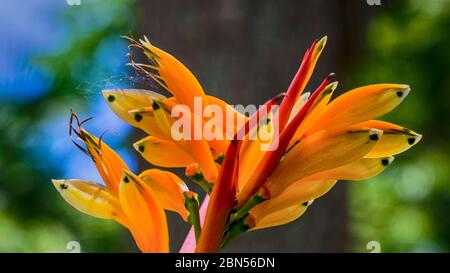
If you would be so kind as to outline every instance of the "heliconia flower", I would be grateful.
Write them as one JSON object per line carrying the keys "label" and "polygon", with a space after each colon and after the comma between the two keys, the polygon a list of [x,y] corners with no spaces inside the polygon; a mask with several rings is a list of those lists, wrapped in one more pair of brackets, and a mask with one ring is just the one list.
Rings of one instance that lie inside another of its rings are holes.
{"label": "heliconia flower", "polygon": [[301,95],[312,70],[324,46],[326,38],[314,43],[308,51],[281,104],[278,113],[280,134],[278,140],[278,148],[272,151],[260,152],[248,144],[239,151],[241,157],[234,159],[225,157],[222,172],[233,173],[233,168],[225,169],[228,160],[242,160],[237,164],[239,169],[238,182],[227,182],[231,185],[237,185],[236,196],[231,200],[236,201],[228,210],[230,222],[222,227],[214,221],[218,213],[227,215],[226,211],[214,208],[215,202],[225,204],[230,202],[218,191],[213,191],[205,222],[205,230],[210,225],[214,233],[203,232],[196,250],[200,252],[219,250],[222,245],[216,243],[220,233],[225,238],[235,232],[234,226],[243,226],[239,222],[251,216],[253,225],[248,226],[239,232],[284,224],[297,219],[304,213],[313,200],[323,195],[333,187],[337,180],[361,180],[370,178],[382,172],[393,160],[392,155],[405,151],[422,139],[420,135],[408,129],[386,122],[371,120],[392,111],[410,92],[409,86],[398,84],[378,84],[361,87],[350,91],[329,102],[338,83],[330,83],[330,77],[326,78],[312,95]]}
{"label": "heliconia flower", "polygon": [[132,173],[122,159],[105,143],[81,127],[82,123],[73,113],[71,118],[77,120],[79,127],[78,132],[70,123],[70,132],[74,134],[81,140],[83,144],[74,143],[91,157],[106,186],[92,182],[76,179],[70,179],[52,180],[54,185],[64,199],[71,205],[78,210],[94,217],[106,219],[113,219],[130,230],[139,248],[144,252],[169,252],[167,221],[164,210],[170,210],[179,214],[187,222],[189,213],[184,205],[185,201],[185,193],[190,192],[185,183],[178,177],[172,173],[156,169],[150,169],[143,172],[138,176]]}
{"label": "heliconia flower", "polygon": [[[334,74],[327,75],[314,92],[303,93],[327,41],[327,37],[315,41],[306,52],[298,70],[286,92],[278,95],[268,101],[248,118],[234,110],[232,119],[199,116],[195,109],[198,97],[202,99],[201,114],[209,106],[216,106],[224,112],[231,107],[226,102],[206,94],[193,73],[173,56],[154,46],[146,37],[139,41],[129,38],[131,49],[136,49],[145,55],[147,63],[136,63],[130,52],[130,65],[140,73],[154,81],[173,96],[168,98],[150,90],[126,89],[103,90],[103,95],[111,109],[126,122],[146,132],[148,136],[134,143],[134,148],[151,164],[161,167],[184,167],[186,176],[201,187],[208,196],[200,212],[197,194],[189,191],[183,181],[173,174],[153,169],[145,171],[138,176],[134,175],[111,149],[83,130],[77,134],[83,140],[107,187],[73,181],[73,193],[63,189],[68,182],[58,182],[58,186],[65,199],[77,209],[97,217],[114,219],[131,230],[140,248],[145,251],[168,251],[167,225],[165,221],[164,209],[176,212],[194,227],[182,247],[183,252],[194,250],[188,247],[195,246],[195,252],[217,252],[240,233],[289,223],[301,217],[314,200],[324,195],[340,180],[359,181],[369,179],[383,172],[394,160],[393,156],[405,151],[420,141],[421,135],[401,126],[376,119],[390,112],[401,103],[410,92],[410,86],[402,84],[376,84],[359,87],[332,99],[339,83],[331,81]],[[181,104],[189,108],[181,113],[193,130],[187,133],[174,130],[181,117],[172,115]],[[205,122],[227,131],[220,133],[221,139],[209,139],[204,136]],[[91,208],[88,201],[94,190],[93,185],[99,189],[99,204]]]}

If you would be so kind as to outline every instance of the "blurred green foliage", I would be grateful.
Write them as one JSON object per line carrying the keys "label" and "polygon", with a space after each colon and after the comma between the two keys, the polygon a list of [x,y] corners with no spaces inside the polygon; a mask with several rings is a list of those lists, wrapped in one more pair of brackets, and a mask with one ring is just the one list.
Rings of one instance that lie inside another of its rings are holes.
{"label": "blurred green foliage", "polygon": [[404,126],[423,134],[422,141],[410,150],[398,156],[396,161],[381,175],[367,182],[353,182],[350,187],[351,193],[350,203],[352,220],[351,227],[355,238],[352,251],[368,252],[365,248],[368,241],[380,241],[382,252],[450,252],[449,214],[450,204],[450,145],[448,141],[450,137],[450,36],[448,32],[450,28],[450,1],[430,1],[396,1],[373,19],[367,34],[368,53],[362,59],[353,73],[352,82],[358,85],[382,82],[405,83],[410,85],[412,90],[403,103],[393,112],[382,118]]}
{"label": "blurred green foliage", "polygon": [[[104,40],[110,36],[118,40],[120,35],[127,34],[134,22],[133,10],[134,2],[122,0],[112,1],[84,1],[81,6],[66,7],[61,18],[54,18],[55,24],[63,21],[70,33],[60,53],[53,56],[35,56],[34,65],[42,66],[54,77],[50,92],[29,102],[3,101],[0,110],[0,174],[0,252],[67,252],[66,247],[69,241],[78,241],[81,245],[81,251],[86,250],[92,252],[115,252],[135,250],[126,230],[114,222],[97,219],[80,213],[65,203],[51,184],[50,179],[56,177],[63,177],[62,170],[52,166],[45,154],[46,147],[40,147],[45,153],[35,153],[27,144],[27,139],[36,138],[32,143],[45,143],[45,135],[37,134],[37,126],[58,115],[68,119],[70,107],[77,106],[76,110],[82,110],[86,104],[85,99],[79,91],[86,82],[102,72],[102,65],[92,62]],[[53,130],[49,125],[46,130]],[[59,164],[68,164],[63,161]]]}

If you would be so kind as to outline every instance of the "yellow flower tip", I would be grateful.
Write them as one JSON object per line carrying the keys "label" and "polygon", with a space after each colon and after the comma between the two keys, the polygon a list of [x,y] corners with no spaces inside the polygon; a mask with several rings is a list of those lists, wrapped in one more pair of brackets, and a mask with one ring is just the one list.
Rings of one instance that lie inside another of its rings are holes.
{"label": "yellow flower tip", "polygon": [[84,137],[83,141],[88,148],[95,148],[99,149],[100,147],[100,141],[94,136],[85,129],[81,127],[79,133]]}
{"label": "yellow flower tip", "polygon": [[127,169],[123,169],[121,173],[121,180],[120,178],[121,184],[120,182],[121,186],[122,186],[131,182],[136,182],[136,178],[135,178],[133,173],[132,173],[128,170]]}
{"label": "yellow flower tip", "polygon": [[114,102],[116,100],[116,96],[114,94],[114,90],[112,89],[105,89],[107,90],[102,90],[102,94],[105,100],[107,100],[109,102]]}
{"label": "yellow flower tip", "polygon": [[60,191],[64,190],[68,188],[68,185],[64,182],[67,180],[61,179],[51,179],[52,182],[55,187],[58,191]]}
{"label": "yellow flower tip", "polygon": [[331,83],[325,88],[324,92],[326,92],[325,94],[332,92],[335,90],[336,90],[336,89],[338,85],[338,81],[335,81]]}
{"label": "yellow flower tip", "polygon": [[326,35],[324,36],[317,42],[317,46],[316,47],[318,51],[321,51],[325,46],[327,42],[328,36]]}
{"label": "yellow flower tip", "polygon": [[382,158],[381,160],[381,164],[385,167],[389,166],[395,159],[396,158],[392,156],[390,157]]}
{"label": "yellow flower tip", "polygon": [[410,86],[405,84],[399,84],[397,88],[394,88],[394,92],[395,91],[397,96],[403,100],[409,93],[411,90]]}
{"label": "yellow flower tip", "polygon": [[422,135],[420,134],[415,134],[415,136],[412,136],[408,138],[408,144],[410,144],[412,146],[416,144],[421,141],[422,137]]}
{"label": "yellow flower tip", "polygon": [[146,144],[149,142],[148,139],[149,138],[146,138],[142,139],[134,143],[133,144],[134,149],[138,152],[140,153],[144,153]]}
{"label": "yellow flower tip", "polygon": [[141,38],[140,41],[142,44],[146,44],[150,46],[152,46],[150,41],[146,35],[143,36],[144,39],[142,40]]}

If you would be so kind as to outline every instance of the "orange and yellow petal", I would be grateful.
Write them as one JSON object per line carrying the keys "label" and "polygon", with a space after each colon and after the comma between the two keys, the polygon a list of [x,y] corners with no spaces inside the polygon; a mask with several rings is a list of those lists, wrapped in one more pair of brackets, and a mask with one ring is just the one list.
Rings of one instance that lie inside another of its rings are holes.
{"label": "orange and yellow petal", "polygon": [[301,95],[304,89],[312,75],[318,60],[322,52],[325,47],[327,40],[327,36],[323,36],[319,41],[315,40],[317,41],[311,50],[313,51],[311,55],[311,58],[309,66],[307,71],[305,75],[305,79],[299,89],[301,89],[299,91],[296,99],[298,99]]}
{"label": "orange and yellow petal", "polygon": [[125,213],[128,217],[133,227],[132,232],[138,246],[142,252],[169,252],[169,246],[168,229],[165,212],[163,208],[152,189],[137,176],[124,169],[120,184],[119,193],[119,199]]}
{"label": "orange and yellow petal", "polygon": [[180,148],[177,144],[170,140],[166,140],[158,138],[152,136],[148,136],[140,140],[133,144],[134,148],[150,163],[156,166],[171,168],[184,167],[196,162],[191,155],[184,150]]}
{"label": "orange and yellow petal", "polygon": [[363,158],[354,161],[350,163],[339,167],[314,174],[304,179],[310,180],[328,179],[345,180],[366,180],[378,175],[382,172],[394,161],[394,157],[385,157],[383,158]]}
{"label": "orange and yellow petal", "polygon": [[[214,158],[209,145],[207,141],[201,137],[202,132],[200,132],[200,137],[196,139],[195,132],[195,128],[202,128],[197,119],[192,114],[186,118],[186,126],[190,126],[191,132],[184,127],[181,129],[186,130],[182,136],[180,132],[174,132],[173,125],[175,121],[180,121],[171,117],[171,106],[166,104],[164,101],[155,99],[152,106],[154,115],[159,127],[164,133],[168,137],[174,140],[174,143],[194,158],[196,163],[198,163],[206,179],[210,182],[212,182],[216,180],[218,173],[217,167],[215,163]],[[180,134],[178,139],[171,135],[173,134]]]}
{"label": "orange and yellow petal", "polygon": [[157,81],[171,93],[173,94],[180,103],[187,105],[190,109],[194,109],[194,97],[202,97],[204,100],[204,107],[208,104],[205,94],[201,85],[193,74],[184,64],[168,53],[152,45],[148,39],[144,36],[144,40],[139,41],[147,49],[143,52],[155,63],[155,68],[159,75],[155,80]]}
{"label": "orange and yellow petal", "polygon": [[298,141],[311,126],[317,122],[317,120],[324,111],[330,100],[332,96],[334,91],[337,87],[338,82],[334,82],[326,86],[323,92],[321,92],[311,107],[302,123],[299,126],[291,140],[291,145]]}
{"label": "orange and yellow petal", "polygon": [[259,229],[271,227],[288,223],[297,219],[305,212],[307,207],[311,201],[316,199],[327,193],[336,183],[336,180],[332,179],[328,180],[310,180],[307,178],[295,182],[287,187],[279,196],[270,199],[254,207],[249,213],[255,217],[256,225],[253,229]]}
{"label": "orange and yellow petal", "polygon": [[254,173],[263,157],[266,151],[264,148],[264,145],[270,145],[274,136],[272,128],[272,124],[270,121],[267,123],[261,124],[251,130],[247,137],[243,142],[243,146],[240,153],[239,162],[238,190],[241,190],[244,186],[248,180],[250,176]]}
{"label": "orange and yellow petal", "polygon": [[310,92],[305,92],[307,93],[304,93],[296,100],[291,112],[289,118],[288,122],[292,120],[295,116],[307,102],[311,94]]}
{"label": "orange and yellow petal", "polygon": [[179,177],[172,173],[167,171],[163,171],[158,169],[150,169],[141,173],[139,176],[153,191],[164,209],[176,212],[186,221],[189,213],[185,207],[184,203],[185,201],[184,192],[190,191],[186,185]]}
{"label": "orange and yellow petal", "polygon": [[118,199],[109,192],[106,187],[92,182],[76,179],[59,180],[53,179],[52,182],[55,187],[67,203],[76,209],[91,216],[104,219],[113,219],[123,224],[126,222],[126,218],[122,210]]}
{"label": "orange and yellow petal", "polygon": [[357,124],[357,126],[365,126],[379,129],[383,130],[383,135],[380,140],[375,147],[365,156],[372,158],[384,157],[398,154],[403,152],[407,150],[416,144],[421,140],[422,137],[423,136],[411,130],[389,122],[374,120],[367,121]]}
{"label": "orange and yellow petal", "polygon": [[317,131],[325,129],[342,128],[354,124],[381,116],[391,111],[401,103],[410,91],[409,85],[395,84],[374,84],[357,88],[345,93],[337,98],[327,105],[323,112],[313,125],[307,131],[307,135]]}
{"label": "orange and yellow petal", "polygon": [[292,183],[315,173],[338,167],[344,165],[361,158],[373,148],[382,135],[382,131],[377,129],[367,128],[359,128],[352,130],[347,130],[321,131],[304,139],[292,148],[282,160],[275,171],[266,183],[266,186],[272,197],[276,197]]}
{"label": "orange and yellow petal", "polygon": [[118,154],[105,143],[101,141],[96,137],[85,130],[81,128],[80,135],[87,148],[88,152],[95,164],[100,174],[108,189],[114,196],[118,196],[118,187],[122,170],[123,169],[128,169],[127,165],[124,162]]}
{"label": "orange and yellow petal", "polygon": [[104,98],[107,102],[112,111],[123,120],[129,124],[135,127],[140,127],[139,123],[133,115],[130,115],[129,111],[131,110],[145,107],[150,106],[150,100],[153,98],[165,98],[164,96],[158,93],[149,90],[141,89],[111,89],[107,90],[103,90],[102,94]]}
{"label": "orange and yellow petal", "polygon": [[129,110],[129,115],[132,116],[135,122],[137,128],[139,128],[149,135],[154,136],[160,138],[170,139],[159,127],[157,122],[154,116],[153,109],[151,106],[146,106],[148,107],[145,107]]}

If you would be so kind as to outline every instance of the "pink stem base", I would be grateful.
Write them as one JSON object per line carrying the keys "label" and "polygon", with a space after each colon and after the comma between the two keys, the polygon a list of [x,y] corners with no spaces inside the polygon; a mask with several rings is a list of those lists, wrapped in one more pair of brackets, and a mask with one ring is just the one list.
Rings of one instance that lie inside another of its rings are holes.
{"label": "pink stem base", "polygon": [[[196,243],[194,229],[195,228],[191,227],[180,250],[179,249],[179,253],[195,253]],[[199,210],[200,220],[201,226],[203,226],[210,197],[208,196],[210,195],[206,195]]]}

